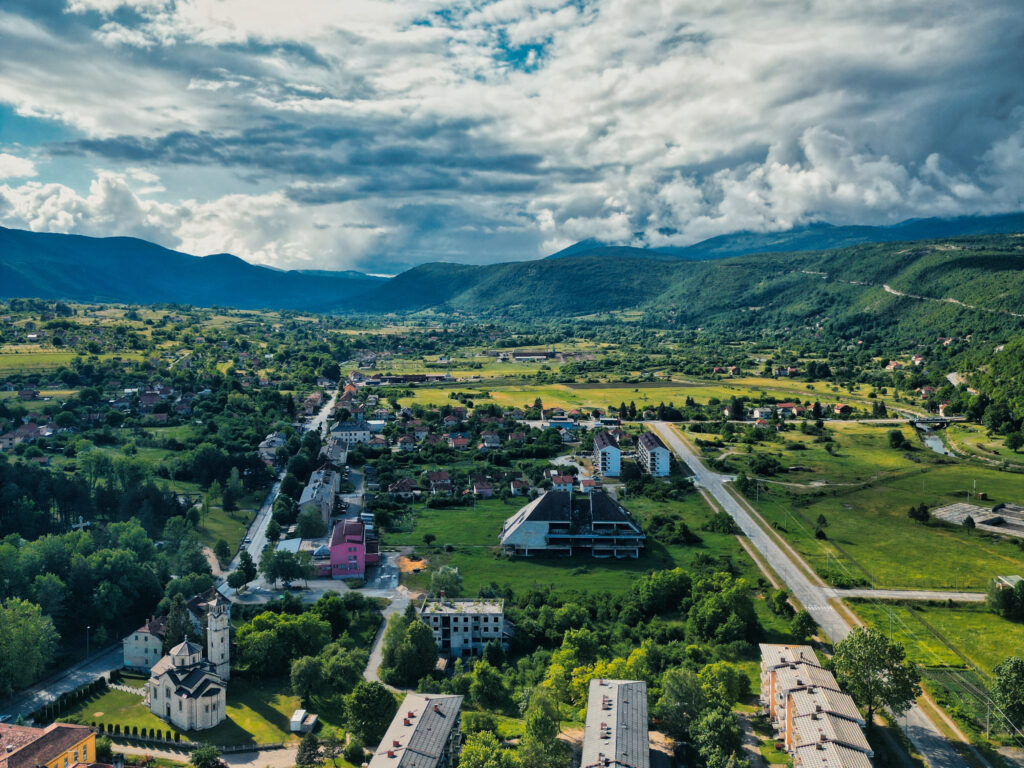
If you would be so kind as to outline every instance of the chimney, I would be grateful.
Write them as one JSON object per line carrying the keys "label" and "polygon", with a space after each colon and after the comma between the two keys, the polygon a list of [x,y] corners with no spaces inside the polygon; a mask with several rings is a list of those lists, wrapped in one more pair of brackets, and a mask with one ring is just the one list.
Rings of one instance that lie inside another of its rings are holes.
{"label": "chimney", "polygon": [[433,707],[433,711],[437,713],[440,713],[440,708],[438,704],[434,704]]}
{"label": "chimney", "polygon": [[398,740],[393,740],[393,747],[396,747],[394,748],[400,747],[400,741]]}
{"label": "chimney", "polygon": [[389,749],[386,755],[390,758],[394,758],[395,754],[394,750],[390,749]]}
{"label": "chimney", "polygon": [[412,725],[408,717],[403,720],[403,725],[406,726]]}
{"label": "chimney", "polygon": [[408,711],[407,712],[407,718],[413,718],[415,715],[414,711],[410,710]]}

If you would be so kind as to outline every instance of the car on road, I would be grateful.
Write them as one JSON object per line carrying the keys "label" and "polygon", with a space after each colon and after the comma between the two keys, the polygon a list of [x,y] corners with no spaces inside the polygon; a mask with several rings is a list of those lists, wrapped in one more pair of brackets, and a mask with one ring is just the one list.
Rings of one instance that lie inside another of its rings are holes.
{"label": "car on road", "polygon": [[250,544],[252,541],[251,537],[246,537],[244,538],[242,543],[245,544]]}

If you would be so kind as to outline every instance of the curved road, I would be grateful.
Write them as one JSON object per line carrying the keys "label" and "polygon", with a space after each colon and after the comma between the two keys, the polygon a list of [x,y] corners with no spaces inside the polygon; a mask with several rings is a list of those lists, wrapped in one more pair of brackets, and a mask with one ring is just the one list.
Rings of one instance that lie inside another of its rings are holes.
{"label": "curved road", "polygon": [[[733,518],[741,530],[833,642],[841,640],[853,629],[846,619],[838,613],[830,601],[837,591],[820,583],[815,583],[806,573],[813,573],[792,549],[787,552],[756,522],[751,514],[724,486],[734,478],[710,471],[667,422],[649,422],[651,428],[679,458],[686,462],[694,473],[697,485],[706,489]],[[961,768],[963,761],[928,716],[915,703],[906,714],[907,734],[928,765],[934,768]]]}

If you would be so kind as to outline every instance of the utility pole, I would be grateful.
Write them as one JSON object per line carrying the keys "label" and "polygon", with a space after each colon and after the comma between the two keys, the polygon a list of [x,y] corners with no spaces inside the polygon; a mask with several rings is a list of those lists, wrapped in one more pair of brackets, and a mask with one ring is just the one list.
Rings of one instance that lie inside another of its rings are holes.
{"label": "utility pole", "polygon": [[889,637],[890,643],[892,640],[892,611],[891,607],[888,608],[889,626]]}
{"label": "utility pole", "polygon": [[87,625],[86,630],[86,659],[89,655],[89,634],[91,627],[90,625]]}

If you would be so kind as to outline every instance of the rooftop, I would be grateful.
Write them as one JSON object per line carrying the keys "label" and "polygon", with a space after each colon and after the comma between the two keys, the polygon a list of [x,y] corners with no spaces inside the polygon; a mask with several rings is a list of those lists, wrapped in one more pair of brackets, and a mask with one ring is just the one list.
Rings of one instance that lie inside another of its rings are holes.
{"label": "rooftop", "polygon": [[795,761],[795,765],[801,768],[873,768],[870,758],[862,752],[830,742],[822,744],[807,745],[797,750]]}
{"label": "rooftop", "polygon": [[789,664],[804,662],[821,666],[812,648],[807,645],[773,644],[762,644],[760,646],[762,668],[770,669]]}
{"label": "rooftop", "polygon": [[841,690],[832,673],[812,664],[801,663],[779,668],[776,672],[776,692],[782,692],[811,687],[826,688],[837,691]]}
{"label": "rooftop", "polygon": [[455,695],[439,695],[409,694],[405,698],[369,763],[370,768],[432,768],[439,762],[450,734],[458,719],[463,697]]}
{"label": "rooftop", "polygon": [[503,611],[503,600],[493,601],[473,599],[457,599],[448,598],[441,600],[433,600],[425,599],[420,608],[420,613],[430,615],[453,614],[478,614],[501,615]]}
{"label": "rooftop", "polygon": [[[38,765],[44,765],[86,739],[93,730],[87,726],[62,723],[54,723],[42,729],[0,724],[0,740],[4,745],[4,752],[0,754],[0,766],[7,768],[33,768]],[[14,745],[14,749],[10,752],[5,751],[8,744]]]}
{"label": "rooftop", "polygon": [[658,436],[651,432],[645,432],[640,436],[638,444],[649,451],[658,448],[667,450],[667,448]]}
{"label": "rooftop", "polygon": [[787,706],[792,717],[798,718],[820,713],[828,713],[863,724],[864,719],[852,698],[845,693],[825,688],[809,688],[792,692]]}
{"label": "rooftop", "polygon": [[607,447],[612,447],[617,448],[618,446],[612,435],[607,432],[599,432],[594,437],[594,446],[597,451]]}
{"label": "rooftop", "polygon": [[832,714],[822,713],[796,719],[793,724],[794,730],[794,743],[797,749],[805,745],[829,742],[834,742],[870,754],[871,750],[866,738],[859,724]]}
{"label": "rooftop", "polygon": [[638,681],[592,679],[590,683],[582,752],[581,768],[592,768],[615,765],[630,768],[649,768],[649,744],[646,682]]}

